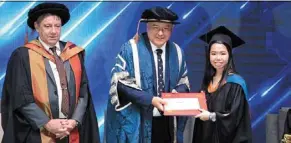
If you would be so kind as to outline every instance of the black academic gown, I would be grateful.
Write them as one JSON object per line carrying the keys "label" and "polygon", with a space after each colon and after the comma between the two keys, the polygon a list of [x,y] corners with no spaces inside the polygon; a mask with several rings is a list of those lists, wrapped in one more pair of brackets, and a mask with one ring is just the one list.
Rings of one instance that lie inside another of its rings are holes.
{"label": "black academic gown", "polygon": [[194,132],[193,137],[193,143],[251,143],[251,123],[250,119],[249,108],[243,89],[239,84],[233,83],[227,83],[213,93],[206,93],[207,105],[210,112],[216,112],[216,122],[208,121],[203,121],[197,118],[195,122]]}
{"label": "black academic gown", "polygon": [[[20,111],[21,107],[31,103],[35,103],[32,90],[30,64],[29,59],[28,48],[20,47],[13,52],[9,60],[2,92],[1,108],[2,114],[2,125],[4,133],[2,143],[40,143],[41,141],[40,133],[39,129],[32,126],[26,118]],[[100,142],[99,135],[97,119],[94,108],[88,85],[86,90],[81,90],[81,95],[84,91],[88,92],[88,105],[86,110],[81,124],[79,127],[80,143],[96,143]],[[88,83],[86,73],[84,66],[84,60],[83,55],[81,52],[79,55],[83,69],[82,80]]]}
{"label": "black academic gown", "polygon": [[282,137],[283,140],[285,134],[290,134],[291,136],[291,109],[289,109],[287,113],[287,114],[284,127],[284,133]]}

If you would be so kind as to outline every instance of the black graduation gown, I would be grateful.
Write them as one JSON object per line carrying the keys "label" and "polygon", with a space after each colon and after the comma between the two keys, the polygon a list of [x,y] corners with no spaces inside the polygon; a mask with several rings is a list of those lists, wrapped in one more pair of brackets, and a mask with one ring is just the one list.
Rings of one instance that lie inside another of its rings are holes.
{"label": "black graduation gown", "polygon": [[[4,143],[40,143],[41,141],[40,133],[39,129],[36,130],[32,128],[27,119],[19,112],[19,108],[30,103],[34,103],[34,99],[32,90],[30,64],[29,59],[28,48],[20,47],[13,52],[9,60],[7,68],[5,80],[3,85],[1,105],[2,117],[2,125],[4,133],[2,141]],[[80,143],[96,143],[100,142],[98,126],[97,119],[94,108],[90,92],[88,86],[88,105],[83,118],[81,126],[79,128],[80,139]],[[79,54],[82,66],[84,69],[84,61],[83,54]],[[82,74],[82,80],[87,80],[86,74]],[[83,69],[84,73],[86,71]]]}
{"label": "black graduation gown", "polygon": [[289,109],[287,113],[287,114],[284,127],[284,133],[282,137],[283,140],[285,134],[290,134],[291,136],[291,109]]}
{"label": "black graduation gown", "polygon": [[239,84],[233,83],[226,83],[216,91],[212,93],[206,93],[207,105],[210,112],[216,112],[216,122],[208,121],[203,121],[198,118],[196,119],[195,124],[193,136],[193,143],[251,143],[251,124],[249,110],[249,106],[245,97],[243,89]]}

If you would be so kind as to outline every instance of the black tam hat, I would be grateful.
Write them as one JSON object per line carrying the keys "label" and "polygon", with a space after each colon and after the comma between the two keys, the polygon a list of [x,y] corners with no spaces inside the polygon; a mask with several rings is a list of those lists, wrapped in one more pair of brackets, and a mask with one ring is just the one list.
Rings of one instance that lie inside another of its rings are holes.
{"label": "black tam hat", "polygon": [[32,29],[35,29],[34,24],[34,23],[38,18],[39,17],[44,14],[48,13],[56,15],[60,17],[62,21],[62,26],[67,23],[70,18],[70,15],[69,10],[65,5],[57,3],[42,3],[29,10],[28,14],[28,18],[27,22],[28,26]]}
{"label": "black tam hat", "polygon": [[159,7],[155,7],[148,9],[147,9],[142,13],[141,20],[142,18],[141,22],[162,22],[176,24],[180,24],[180,22],[177,22],[178,18],[179,18],[176,13],[175,13],[169,9],[161,7],[157,6]]}

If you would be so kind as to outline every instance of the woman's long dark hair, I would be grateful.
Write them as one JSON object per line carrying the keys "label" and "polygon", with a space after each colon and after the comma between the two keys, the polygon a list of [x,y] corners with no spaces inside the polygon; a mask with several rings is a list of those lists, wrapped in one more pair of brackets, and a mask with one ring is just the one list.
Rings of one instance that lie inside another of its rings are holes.
{"label": "woman's long dark hair", "polygon": [[218,88],[221,87],[221,84],[224,78],[230,73],[236,73],[233,57],[232,52],[232,48],[227,44],[221,41],[213,41],[213,43],[212,41],[206,49],[205,47],[206,51],[205,50],[206,57],[206,61],[204,75],[202,84],[201,89],[205,91],[207,91],[207,89],[210,83],[213,79],[213,77],[216,73],[216,69],[211,65],[210,58],[210,53],[211,47],[214,43],[223,44],[225,46],[226,46],[229,56],[228,62],[225,67],[223,71],[222,78],[220,79]]}

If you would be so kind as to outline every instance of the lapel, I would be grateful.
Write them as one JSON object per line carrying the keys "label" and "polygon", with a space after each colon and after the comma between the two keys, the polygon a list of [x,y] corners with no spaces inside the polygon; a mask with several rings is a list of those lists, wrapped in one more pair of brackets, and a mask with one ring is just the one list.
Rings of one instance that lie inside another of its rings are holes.
{"label": "lapel", "polygon": [[51,79],[52,80],[54,85],[56,86],[56,83],[53,72],[48,59],[43,60],[45,61],[45,66],[46,72],[50,80]]}

